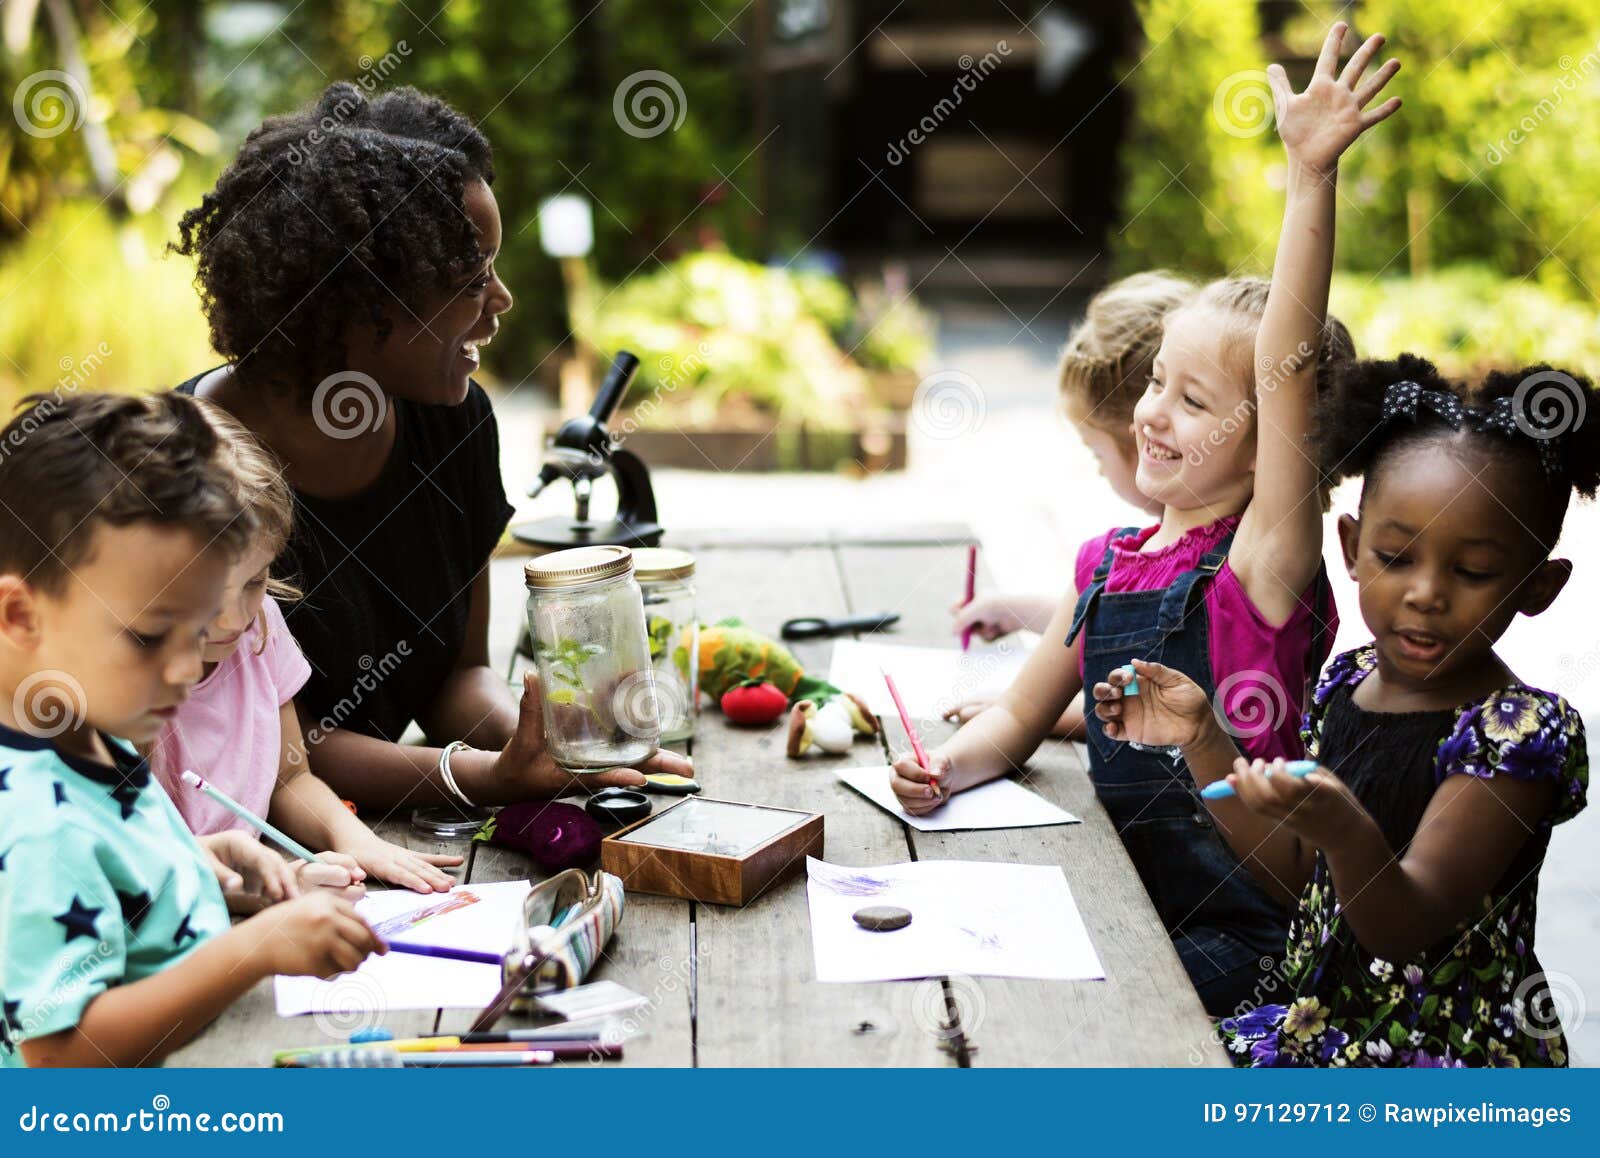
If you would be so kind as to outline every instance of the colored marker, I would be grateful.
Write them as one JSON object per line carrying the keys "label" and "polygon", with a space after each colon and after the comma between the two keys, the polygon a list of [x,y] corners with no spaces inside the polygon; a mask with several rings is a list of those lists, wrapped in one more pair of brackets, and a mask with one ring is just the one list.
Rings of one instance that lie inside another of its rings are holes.
{"label": "colored marker", "polygon": [[185,770],[180,777],[184,783],[199,790],[293,855],[311,863],[326,864],[323,860],[264,819],[256,815],[210,784],[192,770]]}
{"label": "colored marker", "polygon": [[[1205,799],[1214,800],[1236,797],[1236,790],[1225,780],[1219,780],[1208,785],[1201,789],[1200,794]],[[1285,770],[1290,777],[1303,778],[1317,769],[1318,765],[1315,760],[1295,760],[1286,763]],[[1271,765],[1267,765],[1266,774],[1271,775]]]}
{"label": "colored marker", "polygon": [[[970,605],[975,597],[978,546],[974,544],[968,547],[965,594],[963,606]],[[962,652],[968,651],[974,628],[970,625],[963,629],[961,640]]]}
{"label": "colored marker", "polygon": [[503,957],[493,953],[475,950],[426,945],[404,942],[390,941],[387,946],[392,952],[466,962],[498,966],[503,965]]}

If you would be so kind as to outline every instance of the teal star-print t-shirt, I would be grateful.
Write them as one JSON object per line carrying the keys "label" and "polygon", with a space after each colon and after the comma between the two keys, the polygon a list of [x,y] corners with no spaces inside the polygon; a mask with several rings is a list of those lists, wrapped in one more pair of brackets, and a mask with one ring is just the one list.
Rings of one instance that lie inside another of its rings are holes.
{"label": "teal star-print t-shirt", "polygon": [[51,741],[0,726],[0,1068],[24,1067],[19,1043],[77,1026],[90,1002],[111,986],[136,982],[179,961],[203,941],[230,928],[229,916],[217,880],[197,843],[145,763],[122,741],[103,736],[115,763],[108,765],[61,753]]}

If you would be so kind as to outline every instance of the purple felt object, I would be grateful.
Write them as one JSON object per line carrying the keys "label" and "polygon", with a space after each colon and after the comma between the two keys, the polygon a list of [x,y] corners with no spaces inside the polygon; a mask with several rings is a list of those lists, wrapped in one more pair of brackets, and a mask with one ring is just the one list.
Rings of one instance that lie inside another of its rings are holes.
{"label": "purple felt object", "polygon": [[571,804],[542,801],[529,801],[506,806],[497,815],[490,843],[524,852],[544,871],[551,872],[590,865],[598,858],[603,834],[601,826],[581,808]]}

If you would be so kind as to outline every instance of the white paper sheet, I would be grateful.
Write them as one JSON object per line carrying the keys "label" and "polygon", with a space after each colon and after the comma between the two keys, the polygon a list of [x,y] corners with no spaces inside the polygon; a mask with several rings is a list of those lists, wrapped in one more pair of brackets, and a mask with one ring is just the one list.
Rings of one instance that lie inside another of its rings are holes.
{"label": "white paper sheet", "polygon": [[914,817],[901,807],[889,784],[889,766],[879,765],[840,770],[837,774],[840,780],[904,822],[921,831],[941,831],[1015,828],[1080,823],[1079,818],[1047,801],[1013,780],[1002,778],[954,796],[932,813]]}
{"label": "white paper sheet", "polygon": [[952,708],[975,697],[997,697],[1011,685],[1032,650],[1010,639],[962,653],[959,648],[918,647],[852,640],[836,640],[828,680],[839,688],[862,696],[875,713],[890,719],[898,716],[881,671],[891,674],[909,713],[916,719],[937,720]]}
{"label": "white paper sheet", "polygon": [[[946,974],[1068,980],[1104,978],[1103,970],[1060,867],[938,860],[851,869],[808,857],[808,892],[817,980],[829,982],[858,982],[909,979]],[[912,924],[891,933],[862,929],[853,920],[854,911],[872,905],[894,905],[912,912]]]}
{"label": "white paper sheet", "polygon": [[[306,977],[276,976],[274,989],[278,1015],[285,1017],[316,1013],[355,1020],[393,1010],[448,1008],[482,1008],[494,998],[501,985],[499,966],[394,953],[370,956],[357,971],[327,981]],[[431,918],[386,939],[504,954],[511,947],[522,904],[531,886],[527,880],[456,886],[449,895],[472,894],[478,901]],[[370,893],[357,904],[357,911],[371,924],[439,904],[444,894],[422,895],[401,889]]]}

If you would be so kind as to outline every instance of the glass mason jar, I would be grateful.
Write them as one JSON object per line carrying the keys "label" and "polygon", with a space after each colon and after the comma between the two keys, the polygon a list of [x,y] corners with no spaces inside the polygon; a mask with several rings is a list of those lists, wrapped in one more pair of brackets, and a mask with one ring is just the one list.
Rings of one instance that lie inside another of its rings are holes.
{"label": "glass mason jar", "polygon": [[651,660],[657,675],[657,689],[663,741],[686,740],[693,736],[698,709],[698,624],[694,584],[695,560],[687,551],[669,548],[643,548],[633,551],[635,570],[642,592]]}
{"label": "glass mason jar", "polygon": [[659,748],[660,722],[640,587],[635,577],[632,553],[627,547],[606,545],[563,550],[532,560],[525,567],[528,619],[536,664],[543,691],[543,718],[552,758],[574,772],[640,764]]}

